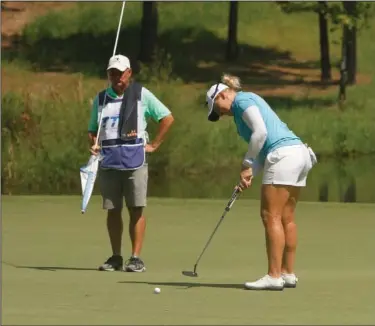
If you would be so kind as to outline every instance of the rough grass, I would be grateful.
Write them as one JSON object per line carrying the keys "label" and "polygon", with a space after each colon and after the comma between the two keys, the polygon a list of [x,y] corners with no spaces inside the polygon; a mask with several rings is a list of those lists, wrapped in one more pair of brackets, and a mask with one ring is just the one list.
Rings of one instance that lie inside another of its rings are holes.
{"label": "rough grass", "polygon": [[[238,36],[240,44],[240,57],[235,63],[229,63],[224,60],[228,3],[159,3],[159,51],[154,64],[149,66],[139,65],[135,59],[138,55],[141,11],[140,2],[127,3],[118,51],[133,58],[137,78],[153,91],[173,112],[176,122],[165,144],[151,159],[153,169],[160,174],[166,172],[170,175],[213,175],[215,171],[224,171],[240,161],[247,147],[237,135],[230,118],[216,125],[207,123],[204,97],[205,89],[225,71],[236,73],[244,80],[246,90],[259,91],[289,126],[321,156],[332,157],[363,155],[374,152],[375,98],[373,94],[374,82],[371,78],[375,71],[372,58],[374,51],[375,24],[371,23],[370,28],[361,32],[358,37],[358,57],[359,85],[348,88],[348,99],[343,112],[336,106],[338,89],[337,85],[322,85],[317,82],[319,75],[318,22],[315,14],[289,15],[282,13],[274,3],[240,3]],[[101,78],[108,58],[112,51],[120,3],[76,3],[72,8],[52,12],[37,19],[24,28],[19,48],[6,52],[3,61],[2,106],[6,119],[2,119],[3,184],[8,192],[47,191],[63,192],[80,190],[76,174],[77,168],[87,161],[86,129],[92,99],[107,83]],[[339,45],[331,43],[331,60],[335,65],[339,59]],[[332,43],[338,39],[339,33],[330,34]],[[150,130],[153,135],[156,127],[150,124]]]}

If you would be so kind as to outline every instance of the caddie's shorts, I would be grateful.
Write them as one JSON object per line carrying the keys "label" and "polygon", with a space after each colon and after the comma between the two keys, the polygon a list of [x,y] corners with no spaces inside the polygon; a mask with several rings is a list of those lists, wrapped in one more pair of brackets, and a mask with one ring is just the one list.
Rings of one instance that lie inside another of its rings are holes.
{"label": "caddie's shorts", "polygon": [[127,207],[145,207],[147,200],[148,169],[148,165],[146,164],[137,170],[119,171],[121,170],[103,169],[99,169],[99,180],[100,190],[103,201],[103,209],[109,210],[116,208],[122,208],[124,199]]}

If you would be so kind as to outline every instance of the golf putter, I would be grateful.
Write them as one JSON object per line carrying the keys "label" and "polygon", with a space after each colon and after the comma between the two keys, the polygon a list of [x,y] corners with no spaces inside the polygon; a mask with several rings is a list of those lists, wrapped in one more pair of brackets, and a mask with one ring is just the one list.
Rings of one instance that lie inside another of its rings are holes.
{"label": "golf putter", "polygon": [[238,196],[240,192],[239,188],[237,185],[226,207],[224,212],[215,228],[206,244],[201,253],[197,259],[196,263],[195,263],[193,271],[181,271],[184,276],[194,277],[198,277],[197,271],[197,267],[200,260],[211,241],[213,237],[220,225],[224,218],[226,214],[231,208]]}

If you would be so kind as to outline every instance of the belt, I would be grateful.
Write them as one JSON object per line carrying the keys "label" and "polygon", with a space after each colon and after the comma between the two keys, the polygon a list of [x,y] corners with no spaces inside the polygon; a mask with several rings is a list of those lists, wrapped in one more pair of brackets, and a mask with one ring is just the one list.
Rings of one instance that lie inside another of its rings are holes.
{"label": "belt", "polygon": [[103,140],[102,142],[102,146],[107,146],[124,145],[131,145],[140,144],[144,141],[142,139],[126,140],[127,141],[120,139],[111,139],[109,140]]}

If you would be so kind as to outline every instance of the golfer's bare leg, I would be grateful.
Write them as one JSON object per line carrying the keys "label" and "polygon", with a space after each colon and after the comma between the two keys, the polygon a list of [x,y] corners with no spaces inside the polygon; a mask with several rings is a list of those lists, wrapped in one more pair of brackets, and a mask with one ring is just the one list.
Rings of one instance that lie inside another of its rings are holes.
{"label": "golfer's bare leg", "polygon": [[268,184],[262,185],[261,204],[261,215],[265,231],[266,243],[268,262],[268,274],[272,277],[277,278],[281,277],[281,273],[282,261],[285,243],[285,237],[282,222],[282,215],[286,204],[289,198],[288,187]]}
{"label": "golfer's bare leg", "polygon": [[112,249],[113,255],[121,255],[122,238],[123,230],[123,224],[122,217],[121,213],[122,209],[114,208],[116,209],[112,209],[108,210],[107,215],[107,227],[111,245]]}
{"label": "golfer's bare leg", "polygon": [[132,245],[132,255],[139,257],[141,253],[146,227],[146,220],[143,214],[143,207],[133,207],[128,209],[130,218],[129,223],[129,233]]}
{"label": "golfer's bare leg", "polygon": [[284,230],[285,238],[285,246],[283,254],[282,273],[289,274],[294,274],[294,268],[296,252],[297,244],[297,227],[295,221],[295,211],[299,196],[301,188],[289,186],[290,195],[287,203],[284,209],[282,217],[282,222]]}

